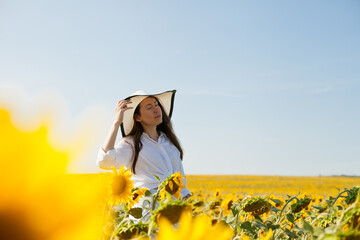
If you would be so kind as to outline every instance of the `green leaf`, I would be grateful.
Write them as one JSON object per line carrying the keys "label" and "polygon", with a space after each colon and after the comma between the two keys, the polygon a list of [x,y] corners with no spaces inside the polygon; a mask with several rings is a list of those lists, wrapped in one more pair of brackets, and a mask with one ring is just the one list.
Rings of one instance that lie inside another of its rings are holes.
{"label": "green leaf", "polygon": [[154,174],[152,174],[160,183],[161,181],[160,177]]}
{"label": "green leaf", "polygon": [[318,209],[318,210],[322,211],[326,210],[320,206],[317,206],[313,205],[312,208]]}
{"label": "green leaf", "polygon": [[256,221],[254,225],[255,226],[258,228],[266,229],[268,227],[266,225],[258,221]]}
{"label": "green leaf", "polygon": [[123,204],[124,211],[127,212],[129,211],[127,210],[129,210],[127,205],[125,204]]}
{"label": "green leaf", "polygon": [[271,207],[270,211],[275,212],[279,212],[280,210],[280,209],[273,207]]}
{"label": "green leaf", "polygon": [[148,190],[146,190],[145,195],[147,197],[152,196],[152,193]]}
{"label": "green leaf", "polygon": [[326,203],[330,205],[332,205],[333,201],[331,200],[326,200]]}
{"label": "green leaf", "polygon": [[312,214],[310,211],[306,210],[305,209],[305,213],[309,215],[310,217]]}
{"label": "green leaf", "polygon": [[281,204],[281,201],[277,199],[268,199],[277,204]]}
{"label": "green leaf", "polygon": [[291,230],[286,229],[285,228],[285,233],[291,238],[296,239],[299,238],[290,231]]}
{"label": "green leaf", "polygon": [[314,229],[313,228],[308,222],[304,220],[303,222],[304,228],[304,229],[312,234],[314,233]]}
{"label": "green leaf", "polygon": [[290,214],[286,214],[286,216],[287,220],[295,225],[295,216],[294,218],[293,214],[289,213]]}
{"label": "green leaf", "polygon": [[236,220],[236,216],[232,215],[229,215],[226,219],[226,223],[229,224],[230,224]]}
{"label": "green leaf", "polygon": [[268,222],[266,226],[267,226],[268,230],[269,229],[275,230],[281,227],[280,226],[279,224],[274,225],[272,222]]}
{"label": "green leaf", "polygon": [[134,207],[136,208],[132,208],[129,210],[129,214],[133,216],[134,218],[138,219],[142,217],[142,208],[138,207]]}
{"label": "green leaf", "polygon": [[263,223],[263,220],[258,216],[254,216],[256,220],[257,220],[261,223]]}
{"label": "green leaf", "polygon": [[231,208],[232,213],[235,217],[239,212],[239,209],[235,208]]}
{"label": "green leaf", "polygon": [[254,228],[253,228],[251,223],[248,221],[243,222],[240,226],[240,228],[248,231],[252,233],[253,234],[255,234],[256,233]]}

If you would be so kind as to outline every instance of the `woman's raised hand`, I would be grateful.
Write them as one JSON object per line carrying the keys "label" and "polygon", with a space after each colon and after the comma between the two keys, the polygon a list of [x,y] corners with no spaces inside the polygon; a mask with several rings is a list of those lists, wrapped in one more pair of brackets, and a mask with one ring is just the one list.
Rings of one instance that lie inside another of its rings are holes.
{"label": "woman's raised hand", "polygon": [[115,108],[115,122],[119,124],[121,124],[123,122],[124,112],[129,109],[131,109],[134,107],[129,107],[126,105],[131,103],[131,100],[120,100]]}

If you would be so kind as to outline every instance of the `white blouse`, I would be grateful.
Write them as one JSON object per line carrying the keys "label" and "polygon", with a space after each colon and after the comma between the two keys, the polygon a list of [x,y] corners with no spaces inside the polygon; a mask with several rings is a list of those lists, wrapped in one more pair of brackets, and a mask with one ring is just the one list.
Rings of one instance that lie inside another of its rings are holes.
{"label": "white blouse", "polygon": [[[135,169],[136,174],[133,174],[132,179],[134,182],[134,187],[153,189],[159,187],[159,182],[154,175],[156,175],[163,181],[172,174],[179,172],[184,176],[185,176],[179,150],[174,146],[166,135],[161,132],[157,142],[151,138],[144,132],[141,137],[142,147],[139,153]],[[105,153],[101,146],[98,153],[97,162],[98,166],[103,169],[111,169],[112,166],[118,169],[123,165],[128,169],[132,166],[133,149],[134,143],[132,137],[126,137],[121,139],[115,147],[115,148]],[[186,188],[182,189],[181,194],[181,198],[191,193],[187,188],[186,180],[184,177],[183,181]]]}

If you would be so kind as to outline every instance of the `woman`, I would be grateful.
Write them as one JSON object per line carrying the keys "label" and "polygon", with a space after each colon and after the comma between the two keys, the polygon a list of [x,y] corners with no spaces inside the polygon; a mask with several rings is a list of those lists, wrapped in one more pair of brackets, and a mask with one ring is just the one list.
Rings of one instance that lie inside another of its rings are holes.
{"label": "woman", "polygon": [[[177,138],[173,131],[170,120],[172,112],[174,98],[176,90],[151,95],[143,91],[138,91],[125,99],[119,101],[115,109],[115,119],[112,125],[111,130],[105,142],[99,150],[97,162],[99,167],[103,169],[110,169],[112,166],[118,169],[123,165],[127,168],[131,168],[133,175],[134,187],[144,188],[148,188],[151,192],[155,192],[159,185],[159,181],[154,175],[159,176],[162,182],[173,173],[178,172],[185,176],[182,163],[183,151]],[[187,188],[183,188],[181,192],[181,197],[185,200],[191,196],[190,192]],[[119,127],[121,127],[123,138],[114,147]],[[186,187],[186,180],[184,179],[184,184]]]}

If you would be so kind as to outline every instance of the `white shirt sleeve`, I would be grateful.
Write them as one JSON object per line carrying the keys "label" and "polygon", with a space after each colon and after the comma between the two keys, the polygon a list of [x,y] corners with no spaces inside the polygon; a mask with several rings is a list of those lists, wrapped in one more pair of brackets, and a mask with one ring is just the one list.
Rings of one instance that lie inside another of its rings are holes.
{"label": "white shirt sleeve", "polygon": [[108,170],[112,167],[114,167],[119,170],[123,164],[126,168],[130,168],[132,163],[132,159],[133,153],[132,146],[128,143],[121,139],[119,143],[115,146],[115,148],[110,150],[105,153],[102,147],[102,145],[100,148],[98,152],[97,159],[97,163],[100,168]]}

